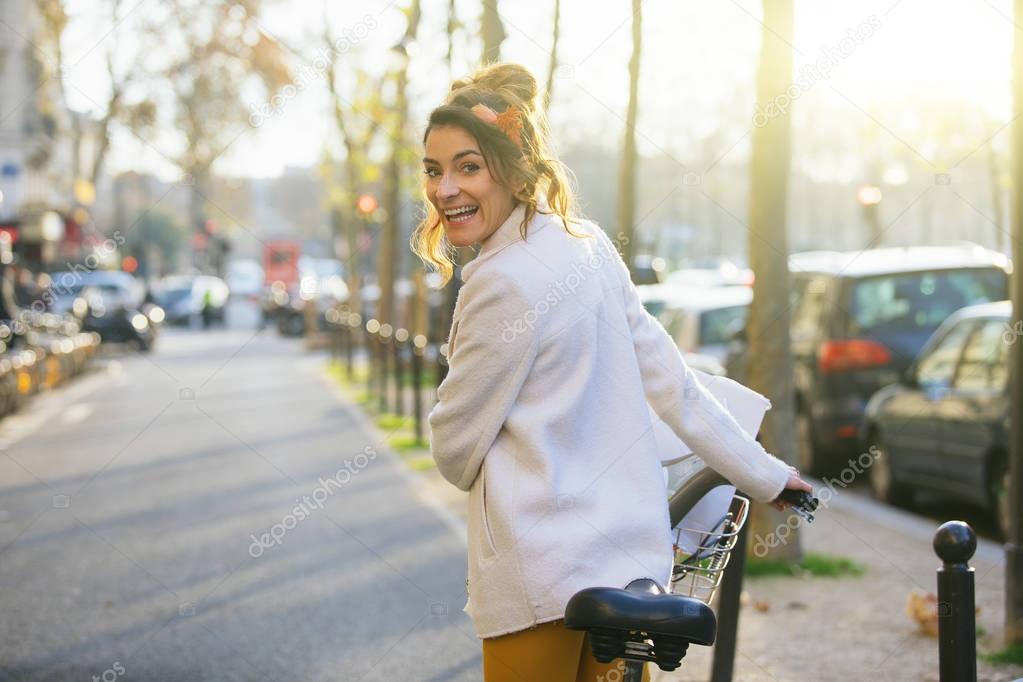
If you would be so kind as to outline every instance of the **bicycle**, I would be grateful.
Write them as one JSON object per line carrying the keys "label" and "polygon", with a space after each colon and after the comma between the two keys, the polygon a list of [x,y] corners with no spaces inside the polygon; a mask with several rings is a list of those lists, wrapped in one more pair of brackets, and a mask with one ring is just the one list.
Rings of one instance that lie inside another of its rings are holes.
{"label": "bicycle", "polygon": [[[680,534],[690,530],[678,526],[703,498],[717,487],[732,485],[714,470],[706,466],[687,480],[669,498],[671,526],[676,534],[675,555],[670,591],[651,579],[638,579],[623,588],[597,587],[587,588],[575,594],[568,603],[565,616],[566,627],[588,632],[593,656],[603,664],[621,658],[625,663],[623,682],[640,682],[644,663],[653,662],[663,671],[673,671],[680,667],[690,645],[712,646],[717,636],[717,618],[711,606],[733,549],[747,520],[750,504],[748,499],[738,494],[733,495],[728,511],[712,529],[699,531],[702,536],[694,551],[686,552],[680,548]],[[786,489],[776,498],[792,505],[790,509],[811,523],[819,501],[808,492]]]}

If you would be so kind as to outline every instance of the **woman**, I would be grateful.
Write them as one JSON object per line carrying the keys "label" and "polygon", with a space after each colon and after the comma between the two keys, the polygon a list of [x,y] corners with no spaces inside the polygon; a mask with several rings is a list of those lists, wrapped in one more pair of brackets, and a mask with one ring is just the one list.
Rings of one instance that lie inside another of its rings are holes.
{"label": "woman", "polygon": [[643,309],[624,263],[606,234],[591,222],[575,218],[566,174],[550,150],[546,124],[536,105],[537,83],[529,71],[515,64],[493,64],[453,84],[446,102],[431,113],[424,137],[424,167],[427,216],[412,238],[415,252],[449,279],[453,271],[449,247],[480,245],[478,256],[465,266],[449,338],[449,371],[430,417],[433,456],[444,478],[469,493],[467,610],[483,643],[484,680],[598,681],[622,664],[598,665],[580,634],[563,626],[565,604],[578,590],[593,586],[622,586],[643,576],[667,585],[672,565],[672,544],[665,488],[648,406],[711,466],[758,501],[773,501],[783,488],[810,490],[797,471],[765,452],[695,378],[665,330]]}

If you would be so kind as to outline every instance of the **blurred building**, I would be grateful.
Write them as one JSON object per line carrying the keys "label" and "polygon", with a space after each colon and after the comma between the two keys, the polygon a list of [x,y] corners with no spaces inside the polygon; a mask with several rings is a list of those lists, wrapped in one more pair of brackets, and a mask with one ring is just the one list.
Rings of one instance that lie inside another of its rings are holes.
{"label": "blurred building", "polygon": [[[72,198],[74,149],[71,138],[61,133],[71,128],[73,115],[63,101],[56,65],[55,53],[36,2],[32,0],[4,0],[0,5],[0,101],[0,230],[10,233],[16,249],[28,263],[50,263],[77,250],[81,240],[81,224],[88,216],[76,211]],[[78,115],[84,134],[88,135],[90,127],[86,118]]]}

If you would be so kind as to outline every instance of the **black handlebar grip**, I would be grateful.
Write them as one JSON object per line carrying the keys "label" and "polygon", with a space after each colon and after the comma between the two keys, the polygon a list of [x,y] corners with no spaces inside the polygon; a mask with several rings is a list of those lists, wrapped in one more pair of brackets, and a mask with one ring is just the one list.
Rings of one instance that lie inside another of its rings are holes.
{"label": "black handlebar grip", "polygon": [[813,512],[817,509],[819,502],[818,498],[814,497],[811,493],[804,491],[786,488],[778,495],[777,500],[789,503],[795,507],[801,508],[809,512]]}

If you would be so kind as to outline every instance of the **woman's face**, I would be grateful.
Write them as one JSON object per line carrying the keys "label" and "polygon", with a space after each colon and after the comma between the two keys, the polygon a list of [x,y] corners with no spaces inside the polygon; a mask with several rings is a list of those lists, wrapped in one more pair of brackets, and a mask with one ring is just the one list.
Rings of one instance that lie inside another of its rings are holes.
{"label": "woman's face", "polygon": [[511,190],[498,183],[490,173],[475,137],[460,127],[452,126],[441,126],[431,129],[425,143],[424,171],[426,175],[426,194],[440,216],[448,241],[455,246],[467,246],[483,241],[501,226],[512,212],[515,202]]}

